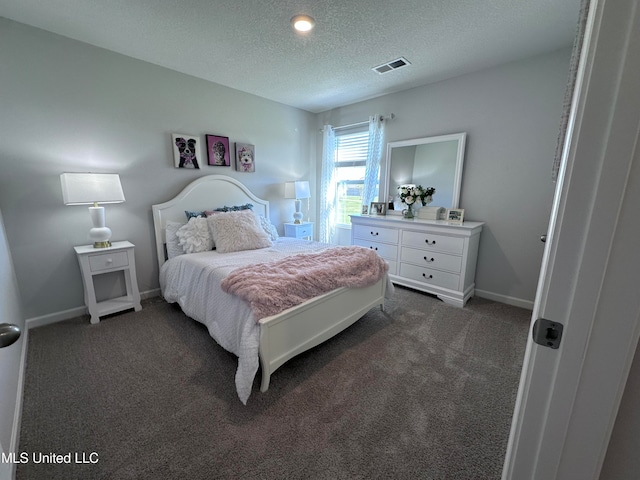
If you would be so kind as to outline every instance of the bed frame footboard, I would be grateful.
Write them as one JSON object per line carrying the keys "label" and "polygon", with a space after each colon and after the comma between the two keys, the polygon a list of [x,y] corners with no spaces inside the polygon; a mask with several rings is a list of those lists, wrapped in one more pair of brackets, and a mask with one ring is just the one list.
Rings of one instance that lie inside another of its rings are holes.
{"label": "bed frame footboard", "polygon": [[320,344],[339,333],[354,323],[373,307],[379,305],[383,310],[386,284],[386,276],[372,286],[361,288],[341,288],[315,298],[279,314],[261,320],[259,355],[262,372],[261,391],[265,392],[269,388],[271,374],[287,361],[297,355]]}

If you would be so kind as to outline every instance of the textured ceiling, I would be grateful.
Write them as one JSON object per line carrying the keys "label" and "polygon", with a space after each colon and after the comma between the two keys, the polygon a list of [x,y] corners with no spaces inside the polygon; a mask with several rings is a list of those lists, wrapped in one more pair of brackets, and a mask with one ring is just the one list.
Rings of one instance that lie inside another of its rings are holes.
{"label": "textured ceiling", "polygon": [[[571,46],[575,32],[580,0],[270,0],[0,0],[1,16],[139,59],[312,112],[319,112],[381,95],[438,81],[503,63]],[[316,28],[305,36],[296,35],[290,27],[290,18],[299,13],[310,14],[316,21]],[[373,72],[371,68],[403,56],[412,64],[383,76]]]}

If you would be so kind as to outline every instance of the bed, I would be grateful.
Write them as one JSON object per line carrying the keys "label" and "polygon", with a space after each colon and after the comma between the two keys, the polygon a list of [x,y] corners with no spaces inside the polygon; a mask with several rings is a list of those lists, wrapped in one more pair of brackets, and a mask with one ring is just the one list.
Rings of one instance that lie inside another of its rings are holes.
{"label": "bed", "polygon": [[[160,284],[163,297],[170,303],[178,303],[186,315],[207,326],[210,334],[219,345],[238,356],[238,365],[235,382],[239,399],[245,404],[250,396],[254,378],[260,366],[262,375],[260,391],[267,392],[272,374],[289,359],[331,338],[361,318],[367,311],[376,306],[384,307],[385,295],[390,293],[393,287],[386,273],[372,285],[358,288],[339,287],[276,314],[258,318],[247,302],[220,289],[221,280],[244,266],[273,261],[294,255],[322,254],[323,250],[332,247],[318,242],[279,237],[271,247],[230,253],[202,252],[167,258],[167,227],[186,223],[185,211],[198,212],[213,208],[251,204],[253,213],[257,216],[269,219],[269,202],[257,197],[235,178],[219,175],[208,175],[191,182],[174,198],[164,203],[152,206],[157,254],[160,272]],[[226,264],[213,267],[210,262],[223,258]]]}

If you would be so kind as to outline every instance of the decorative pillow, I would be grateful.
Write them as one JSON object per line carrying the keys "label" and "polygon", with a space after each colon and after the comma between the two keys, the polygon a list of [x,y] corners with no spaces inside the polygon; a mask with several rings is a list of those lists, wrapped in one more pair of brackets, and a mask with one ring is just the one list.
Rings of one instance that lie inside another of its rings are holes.
{"label": "decorative pillow", "polygon": [[260,224],[262,228],[270,239],[271,241],[275,241],[280,237],[275,226],[263,215],[259,215]]}
{"label": "decorative pillow", "polygon": [[260,225],[258,218],[252,210],[244,210],[240,211],[234,211],[208,217],[207,220],[217,251],[221,253],[227,253],[245,250],[250,250],[268,247],[272,245],[272,243],[268,236]]}
{"label": "decorative pillow", "polygon": [[183,247],[179,244],[179,240],[176,233],[184,224],[176,222],[167,222],[165,227],[166,239],[166,246],[167,258],[170,259],[176,256],[181,255],[185,253]]}
{"label": "decorative pillow", "polygon": [[214,245],[207,224],[207,219],[202,217],[192,217],[187,223],[176,231],[176,235],[179,239],[179,243],[183,248],[185,253],[197,253],[212,250]]}
{"label": "decorative pillow", "polygon": [[188,220],[192,218],[203,217],[205,217],[205,211],[191,211],[185,210],[185,214]]}
{"label": "decorative pillow", "polygon": [[230,206],[230,207],[226,206],[214,209],[214,211],[221,212],[240,211],[245,210],[249,210],[253,209],[253,205],[249,203],[247,203],[247,204],[234,206]]}

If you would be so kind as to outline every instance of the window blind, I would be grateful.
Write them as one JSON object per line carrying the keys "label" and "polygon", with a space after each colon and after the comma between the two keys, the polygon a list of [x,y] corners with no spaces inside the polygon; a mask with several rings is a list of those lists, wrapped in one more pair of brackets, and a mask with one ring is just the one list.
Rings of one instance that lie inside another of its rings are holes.
{"label": "window blind", "polygon": [[366,164],[368,148],[368,140],[369,134],[367,129],[366,131],[355,132],[336,135],[336,167],[357,166],[361,166]]}

